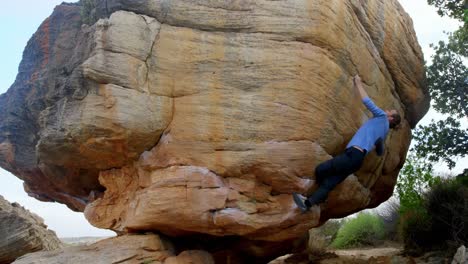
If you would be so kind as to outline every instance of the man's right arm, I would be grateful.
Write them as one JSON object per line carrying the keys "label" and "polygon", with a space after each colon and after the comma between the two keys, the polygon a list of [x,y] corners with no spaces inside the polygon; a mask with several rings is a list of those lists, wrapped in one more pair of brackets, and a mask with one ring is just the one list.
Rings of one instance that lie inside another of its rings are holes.
{"label": "man's right arm", "polygon": [[377,107],[369,97],[362,85],[361,79],[359,75],[355,75],[353,79],[354,86],[355,88],[358,92],[361,98],[362,103],[364,104],[369,111],[371,111],[374,116],[386,116],[386,113],[381,109]]}
{"label": "man's right arm", "polygon": [[354,88],[357,90],[361,98],[361,100],[365,100],[364,99],[369,96],[368,95],[364,89],[363,90],[361,79],[359,75],[355,75],[353,79]]}

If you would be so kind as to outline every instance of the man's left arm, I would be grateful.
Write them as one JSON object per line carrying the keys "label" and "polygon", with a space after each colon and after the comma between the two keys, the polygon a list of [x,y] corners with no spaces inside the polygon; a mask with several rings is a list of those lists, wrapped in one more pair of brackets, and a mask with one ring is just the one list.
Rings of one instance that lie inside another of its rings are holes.
{"label": "man's left arm", "polygon": [[375,141],[375,146],[376,152],[378,156],[382,156],[384,152],[384,142],[382,138],[378,138],[376,142]]}

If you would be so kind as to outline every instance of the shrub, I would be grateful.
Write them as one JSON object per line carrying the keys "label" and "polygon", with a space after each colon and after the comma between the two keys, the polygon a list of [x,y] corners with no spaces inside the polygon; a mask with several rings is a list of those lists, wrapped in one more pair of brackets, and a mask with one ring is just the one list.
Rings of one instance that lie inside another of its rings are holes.
{"label": "shrub", "polygon": [[463,178],[456,177],[458,178],[446,180],[439,184],[434,186],[426,195],[426,207],[429,214],[432,218],[432,233],[440,238],[439,242],[449,241],[459,245],[462,244],[467,244],[468,240],[468,187],[463,184]]}
{"label": "shrub", "polygon": [[81,5],[81,9],[80,12],[82,23],[85,24],[91,25],[95,23],[98,20],[95,9],[96,7],[96,0],[82,0],[80,1]]}
{"label": "shrub", "polygon": [[401,218],[400,229],[406,252],[414,255],[433,250],[450,250],[462,244],[467,244],[468,224],[468,187],[465,183],[467,180],[461,177],[444,180],[432,186],[430,190],[423,196],[422,206],[420,208],[404,213]]}
{"label": "shrub", "polygon": [[385,235],[384,226],[383,220],[377,215],[366,213],[360,213],[357,217],[346,221],[343,225],[338,231],[336,239],[332,242],[331,246],[337,248],[347,248],[365,245],[375,245],[379,241],[383,239]]}
{"label": "shrub", "polygon": [[456,176],[456,181],[458,181],[458,182],[466,187],[468,187],[468,168],[463,170],[465,171],[464,172]]}
{"label": "shrub", "polygon": [[431,218],[423,208],[418,209],[420,210],[408,211],[400,216],[399,231],[400,237],[404,244],[404,248],[406,253],[412,255],[418,255],[422,253],[431,247],[431,246],[437,238],[429,234],[432,227]]}

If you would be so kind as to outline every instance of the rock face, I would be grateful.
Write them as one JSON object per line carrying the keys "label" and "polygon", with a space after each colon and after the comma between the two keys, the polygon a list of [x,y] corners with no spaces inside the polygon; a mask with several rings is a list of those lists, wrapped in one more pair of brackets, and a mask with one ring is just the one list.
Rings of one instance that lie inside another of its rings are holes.
{"label": "rock face", "polygon": [[214,264],[214,260],[209,253],[197,250],[189,251],[185,251],[176,256],[172,253],[173,249],[171,243],[155,235],[127,235],[119,237],[107,239],[88,246],[81,246],[69,247],[49,252],[42,252],[29,254],[12,263],[19,264],[61,264],[65,263],[84,264],[92,263],[97,264],[117,263],[134,264],[148,263],[157,264],[184,264],[188,263],[199,264]]}
{"label": "rock face", "polygon": [[[93,25],[81,25],[79,4],[61,4],[42,25],[27,45],[17,79],[8,92],[0,97],[0,103],[7,110],[0,113],[0,165],[24,180],[26,192],[40,200],[61,202],[78,211],[84,211],[88,220],[97,227],[111,229],[121,233],[147,231],[158,231],[171,237],[207,235],[217,250],[223,251],[217,238],[235,248],[249,248],[243,256],[269,257],[280,254],[309,229],[332,217],[340,217],[381,203],[391,195],[410,143],[411,129],[426,112],[429,105],[422,54],[414,33],[411,20],[396,0],[273,1],[261,0],[212,1],[98,0],[91,13],[102,18]],[[349,177],[330,194],[327,203],[307,214],[300,214],[292,201],[291,192],[310,193],[316,188],[314,170],[316,165],[342,151],[359,126],[371,116],[352,91],[352,75],[361,74],[365,88],[376,104],[385,109],[394,108],[403,114],[402,128],[389,133],[383,158],[370,152],[362,169]]]}
{"label": "rock face", "polygon": [[10,203],[0,196],[0,263],[5,264],[10,263],[19,257],[25,254],[42,250],[53,250],[61,247],[62,244],[53,231],[49,230],[40,217],[28,211],[16,203]]}

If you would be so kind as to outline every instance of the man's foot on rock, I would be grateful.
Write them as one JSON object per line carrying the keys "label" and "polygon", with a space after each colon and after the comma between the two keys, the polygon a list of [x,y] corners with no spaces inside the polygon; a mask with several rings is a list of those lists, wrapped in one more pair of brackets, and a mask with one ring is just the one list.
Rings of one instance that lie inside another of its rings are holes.
{"label": "man's foot on rock", "polygon": [[308,211],[310,207],[305,204],[306,199],[307,201],[306,197],[303,196],[299,194],[295,193],[293,193],[293,199],[298,208],[303,212],[307,212]]}

